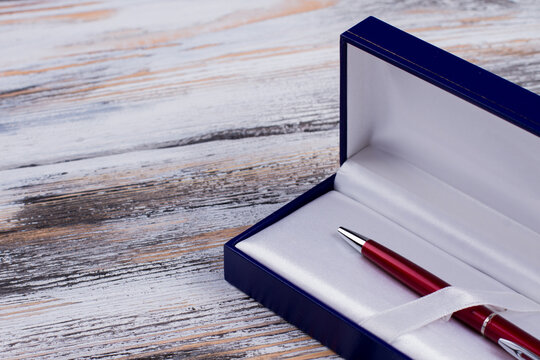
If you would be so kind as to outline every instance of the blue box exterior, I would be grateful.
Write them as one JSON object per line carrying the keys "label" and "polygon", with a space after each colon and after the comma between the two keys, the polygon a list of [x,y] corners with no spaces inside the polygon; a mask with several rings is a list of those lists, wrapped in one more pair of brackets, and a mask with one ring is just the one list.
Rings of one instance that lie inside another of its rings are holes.
{"label": "blue box exterior", "polygon": [[[346,147],[347,119],[346,115],[347,43],[355,46],[480,107],[540,137],[540,96],[533,93],[387,24],[373,17],[369,17],[341,35],[340,52],[340,163],[347,159]],[[236,248],[236,244],[278,221],[316,198],[333,189],[335,174],[225,244],[224,249],[224,273],[227,281],[345,358],[358,359],[410,359],[406,355],[356,324]]]}
{"label": "blue box exterior", "polygon": [[368,358],[372,359],[376,358],[393,360],[409,358],[383,341],[316,299],[246,254],[237,249],[234,245],[276,222],[316,198],[333,189],[335,174],[310,190],[225,244],[224,251],[225,279],[233,285],[325,345],[344,357],[353,359]]}

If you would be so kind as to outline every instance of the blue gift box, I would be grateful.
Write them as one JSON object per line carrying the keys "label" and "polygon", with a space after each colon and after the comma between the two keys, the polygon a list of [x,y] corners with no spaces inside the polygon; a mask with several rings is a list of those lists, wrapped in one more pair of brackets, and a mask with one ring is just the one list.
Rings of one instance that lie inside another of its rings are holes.
{"label": "blue gift box", "polygon": [[[525,136],[528,144],[534,144],[540,134],[540,100],[539,96],[372,17],[369,17],[341,35],[340,92],[340,159],[341,165],[370,142],[375,143],[386,151],[401,154],[413,163],[421,163],[431,168],[435,178],[453,167],[456,159],[446,154],[444,146],[433,152],[444,155],[440,163],[432,159],[424,160],[421,149],[413,149],[414,138],[404,145],[393,143],[395,138],[407,136],[409,124],[388,126],[401,127],[398,131],[384,131],[386,114],[399,118],[401,114],[410,119],[436,113],[438,107],[451,112],[456,105],[456,116],[460,116],[461,99],[477,110],[468,110],[474,115],[491,114],[477,124],[469,118],[471,135],[457,125],[458,130],[449,130],[453,146],[460,146],[460,140],[466,149],[473,149],[471,159],[462,160],[481,169],[475,178],[458,171],[451,185],[458,189],[471,183],[481,201],[497,210],[504,206],[518,215],[508,215],[519,220],[520,225],[537,230],[535,223],[539,215],[527,214],[527,210],[538,209],[534,201],[521,204],[510,196],[496,201],[490,200],[494,191],[515,181],[515,177],[482,187],[482,182],[497,169],[496,162],[486,161],[486,154],[498,145],[486,145],[486,149],[480,149],[476,158],[473,141],[490,136],[492,116],[506,121],[496,135],[494,142],[500,141],[501,133],[507,128],[518,137]],[[336,174],[321,183],[225,244],[224,251],[225,279],[230,283],[344,357],[357,358],[405,359],[409,356],[365,328],[289,278],[286,272],[281,274],[238,248],[238,244],[285,218],[297,210],[335,189]],[[439,120],[435,118],[410,125],[411,131],[422,137],[433,136],[433,144],[444,142],[445,125],[440,128],[429,128]],[[441,104],[426,106],[427,110],[423,109],[422,101],[411,100],[411,95],[402,95],[404,86],[419,96],[428,92],[444,93],[450,96],[429,98]],[[532,164],[529,158],[522,160],[523,155],[538,148],[537,143],[534,147],[517,150],[501,162],[510,163],[513,155],[523,169]],[[382,134],[366,140],[355,138],[372,136],[370,132],[358,129],[372,126],[371,120],[382,122]],[[523,180],[525,190],[533,188],[537,172]],[[355,117],[374,117],[368,121],[353,124],[348,121],[352,112]],[[508,283],[517,291],[531,284],[526,282],[514,285],[511,277]],[[389,208],[381,205],[376,211],[383,213]],[[480,269],[489,274],[489,260],[486,260],[486,270]],[[395,77],[408,79],[412,76],[416,80],[400,80]],[[356,67],[362,68],[361,74],[356,74]],[[536,269],[533,264],[533,283]],[[362,97],[356,105],[356,96]],[[390,98],[387,103],[380,98]],[[504,170],[513,169],[509,164]],[[515,139],[509,136],[511,145]]]}

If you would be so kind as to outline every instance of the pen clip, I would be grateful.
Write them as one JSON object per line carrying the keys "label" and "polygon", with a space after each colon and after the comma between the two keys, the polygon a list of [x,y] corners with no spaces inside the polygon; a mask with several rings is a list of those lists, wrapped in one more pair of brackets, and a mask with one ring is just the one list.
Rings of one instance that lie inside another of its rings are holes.
{"label": "pen clip", "polygon": [[497,341],[499,345],[510,354],[517,359],[524,360],[540,360],[540,357],[530,351],[522,346],[515,343],[511,341],[506,339],[501,338]]}

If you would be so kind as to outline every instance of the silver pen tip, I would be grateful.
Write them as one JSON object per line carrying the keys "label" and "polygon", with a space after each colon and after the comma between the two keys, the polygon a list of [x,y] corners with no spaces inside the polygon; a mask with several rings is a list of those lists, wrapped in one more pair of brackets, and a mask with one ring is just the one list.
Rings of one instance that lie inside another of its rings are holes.
{"label": "silver pen tip", "polygon": [[364,236],[353,231],[347,229],[343,227],[339,227],[338,231],[352,246],[351,242],[360,247],[361,248],[364,246],[365,242],[369,240],[368,238]]}
{"label": "silver pen tip", "polygon": [[517,359],[523,359],[540,360],[540,357],[524,347],[504,338],[501,338],[498,340],[498,344],[511,355]]}

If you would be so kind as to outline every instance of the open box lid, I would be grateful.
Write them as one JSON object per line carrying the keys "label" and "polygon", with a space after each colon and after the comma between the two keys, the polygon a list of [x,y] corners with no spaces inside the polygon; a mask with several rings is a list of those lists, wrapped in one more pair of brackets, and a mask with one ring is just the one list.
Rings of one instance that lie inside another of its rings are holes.
{"label": "open box lid", "polygon": [[[340,145],[341,151],[340,156],[341,164],[354,152],[358,151],[358,145],[348,145],[347,128],[349,121],[347,94],[348,77],[353,76],[356,81],[360,75],[360,84],[369,90],[375,83],[383,82],[385,78],[377,78],[369,64],[363,64],[365,68],[357,68],[357,64],[348,65],[347,48],[343,43],[349,44],[419,78],[432,84],[540,137],[540,96],[464,60],[385,23],[373,17],[369,17],[364,20],[341,35],[342,44],[341,48],[340,81],[341,86],[340,119],[341,132]],[[418,98],[411,106],[428,106],[425,99]],[[366,139],[352,133],[348,137],[355,136],[361,143]],[[370,96],[361,104],[369,106]],[[351,73],[351,69],[359,71],[357,75]]]}

